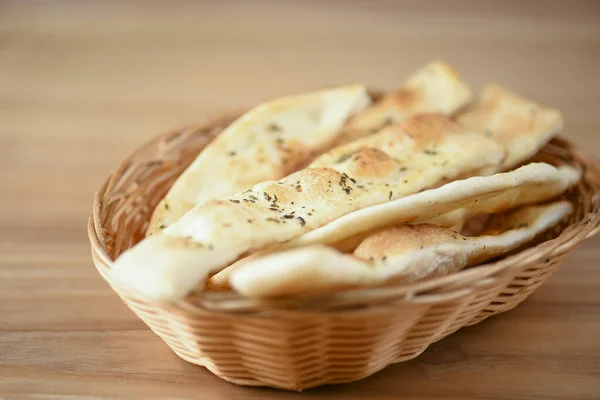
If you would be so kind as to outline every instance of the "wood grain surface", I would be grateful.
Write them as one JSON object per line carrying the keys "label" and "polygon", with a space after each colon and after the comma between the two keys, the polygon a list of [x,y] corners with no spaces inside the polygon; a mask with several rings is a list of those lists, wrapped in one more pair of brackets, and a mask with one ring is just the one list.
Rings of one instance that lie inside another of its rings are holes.
{"label": "wood grain surface", "polygon": [[563,109],[567,123],[566,135],[591,152],[600,153],[600,2],[596,1],[303,1],[234,2],[2,1],[0,10],[0,399],[318,399],[322,398],[375,399],[599,399],[600,390],[600,236],[584,242],[550,281],[518,309],[461,331],[433,345],[416,360],[392,366],[361,382],[294,393],[234,386],[197,367],[180,360],[124,306],[94,270],[85,230],[94,192],[122,158],[157,132],[200,120],[226,108],[246,106],[271,97],[355,80],[380,88],[394,88],[414,69],[432,59],[444,59],[455,65],[475,88],[492,79],[529,97]]}

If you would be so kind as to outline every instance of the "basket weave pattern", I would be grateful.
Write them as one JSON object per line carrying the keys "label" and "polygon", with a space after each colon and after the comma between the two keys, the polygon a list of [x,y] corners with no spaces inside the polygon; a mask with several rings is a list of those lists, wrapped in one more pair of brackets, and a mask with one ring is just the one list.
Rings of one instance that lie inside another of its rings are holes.
{"label": "basket weave pattern", "polygon": [[238,116],[233,112],[199,127],[183,129],[161,135],[132,154],[111,176],[98,192],[88,227],[94,261],[99,271],[128,306],[183,359],[205,367],[222,378],[237,384],[268,386],[297,390],[328,384],[348,382],[367,377],[390,364],[411,359],[419,355],[432,343],[464,326],[474,324],[492,315],[514,308],[540,286],[557,268],[577,243],[599,231],[599,220],[596,216],[600,205],[600,166],[596,161],[578,152],[565,140],[557,138],[541,151],[535,160],[577,166],[584,171],[583,181],[564,196],[575,205],[576,211],[566,222],[536,239],[536,244],[495,262],[424,282],[409,285],[350,290],[316,297],[260,301],[244,298],[232,292],[196,292],[183,301],[170,305],[148,303],[114,285],[109,273],[113,259],[142,238],[154,207],[166,193],[171,184],[209,141]]}

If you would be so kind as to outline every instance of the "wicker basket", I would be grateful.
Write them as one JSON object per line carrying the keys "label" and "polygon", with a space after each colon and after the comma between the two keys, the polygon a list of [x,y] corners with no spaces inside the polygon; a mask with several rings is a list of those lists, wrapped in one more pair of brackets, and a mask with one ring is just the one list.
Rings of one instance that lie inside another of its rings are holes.
{"label": "wicker basket", "polygon": [[565,195],[577,208],[569,220],[537,239],[537,243],[498,261],[414,285],[350,290],[318,297],[256,301],[228,292],[199,292],[176,304],[164,305],[145,302],[113,285],[109,272],[114,258],[142,238],[153,209],[176,178],[208,142],[236,117],[238,113],[224,116],[202,126],[174,131],[160,136],[135,152],[112,175],[97,193],[88,227],[94,262],[102,275],[130,308],[183,359],[205,367],[222,378],[233,383],[299,390],[321,385],[354,381],[371,375],[390,364],[415,358],[432,343],[467,325],[472,325],[494,314],[512,309],[525,299],[551,275],[577,243],[598,231],[600,218],[596,218],[600,202],[600,165],[594,160],[580,153],[564,139],[554,139],[535,159],[555,164],[568,163],[584,171],[583,181]]}

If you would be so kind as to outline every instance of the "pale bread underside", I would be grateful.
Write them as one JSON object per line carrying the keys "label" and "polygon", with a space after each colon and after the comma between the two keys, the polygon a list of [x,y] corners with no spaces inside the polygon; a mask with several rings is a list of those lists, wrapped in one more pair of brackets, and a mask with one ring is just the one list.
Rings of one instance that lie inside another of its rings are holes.
{"label": "pale bread underside", "polygon": [[456,271],[485,261],[521,246],[571,213],[573,208],[569,202],[564,201],[546,205],[525,207],[496,217],[502,226],[498,226],[501,230],[478,237],[466,237],[447,229],[432,225],[403,226],[384,231],[366,239],[356,250],[353,256],[345,254],[325,245],[315,245],[273,253],[260,257],[253,257],[241,262],[231,276],[231,283],[235,290],[249,297],[266,297],[323,292],[355,286],[379,285],[391,281],[410,282]]}
{"label": "pale bread underside", "polygon": [[[430,219],[420,219],[414,222],[417,223],[428,223],[448,228],[459,233],[462,230],[466,222],[481,212],[476,208],[461,208],[438,216]],[[558,167],[566,180],[567,187],[571,187],[577,184],[581,178],[581,172],[575,169],[567,166]],[[512,207],[530,203],[531,198],[518,196],[516,202]],[[538,201],[542,201],[545,199],[541,199]]]}
{"label": "pale bread underside", "polygon": [[[465,129],[460,125],[441,115],[419,115],[360,140],[360,145],[334,149],[314,161],[320,168],[307,168],[276,182],[263,182],[245,192],[224,199],[208,201],[197,206],[159,235],[150,236],[120,256],[114,264],[112,272],[116,280],[141,295],[156,300],[178,300],[206,279],[207,274],[219,271],[248,251],[259,249],[270,244],[292,239],[354,211],[415,193],[467,174],[480,174],[496,168],[504,157],[504,148],[495,141]],[[184,249],[188,252],[195,246],[196,257],[191,267],[189,259],[178,255]]]}

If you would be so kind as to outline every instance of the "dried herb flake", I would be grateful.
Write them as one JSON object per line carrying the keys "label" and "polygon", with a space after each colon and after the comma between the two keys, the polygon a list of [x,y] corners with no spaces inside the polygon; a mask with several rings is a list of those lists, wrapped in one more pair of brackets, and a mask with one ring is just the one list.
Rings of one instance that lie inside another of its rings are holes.
{"label": "dried herb flake", "polygon": [[352,157],[353,153],[347,153],[343,155],[336,160],[334,162],[338,164],[346,161],[350,158]]}
{"label": "dried herb flake", "polygon": [[267,127],[268,130],[272,132],[281,132],[282,130],[281,126],[275,123],[270,123]]}

